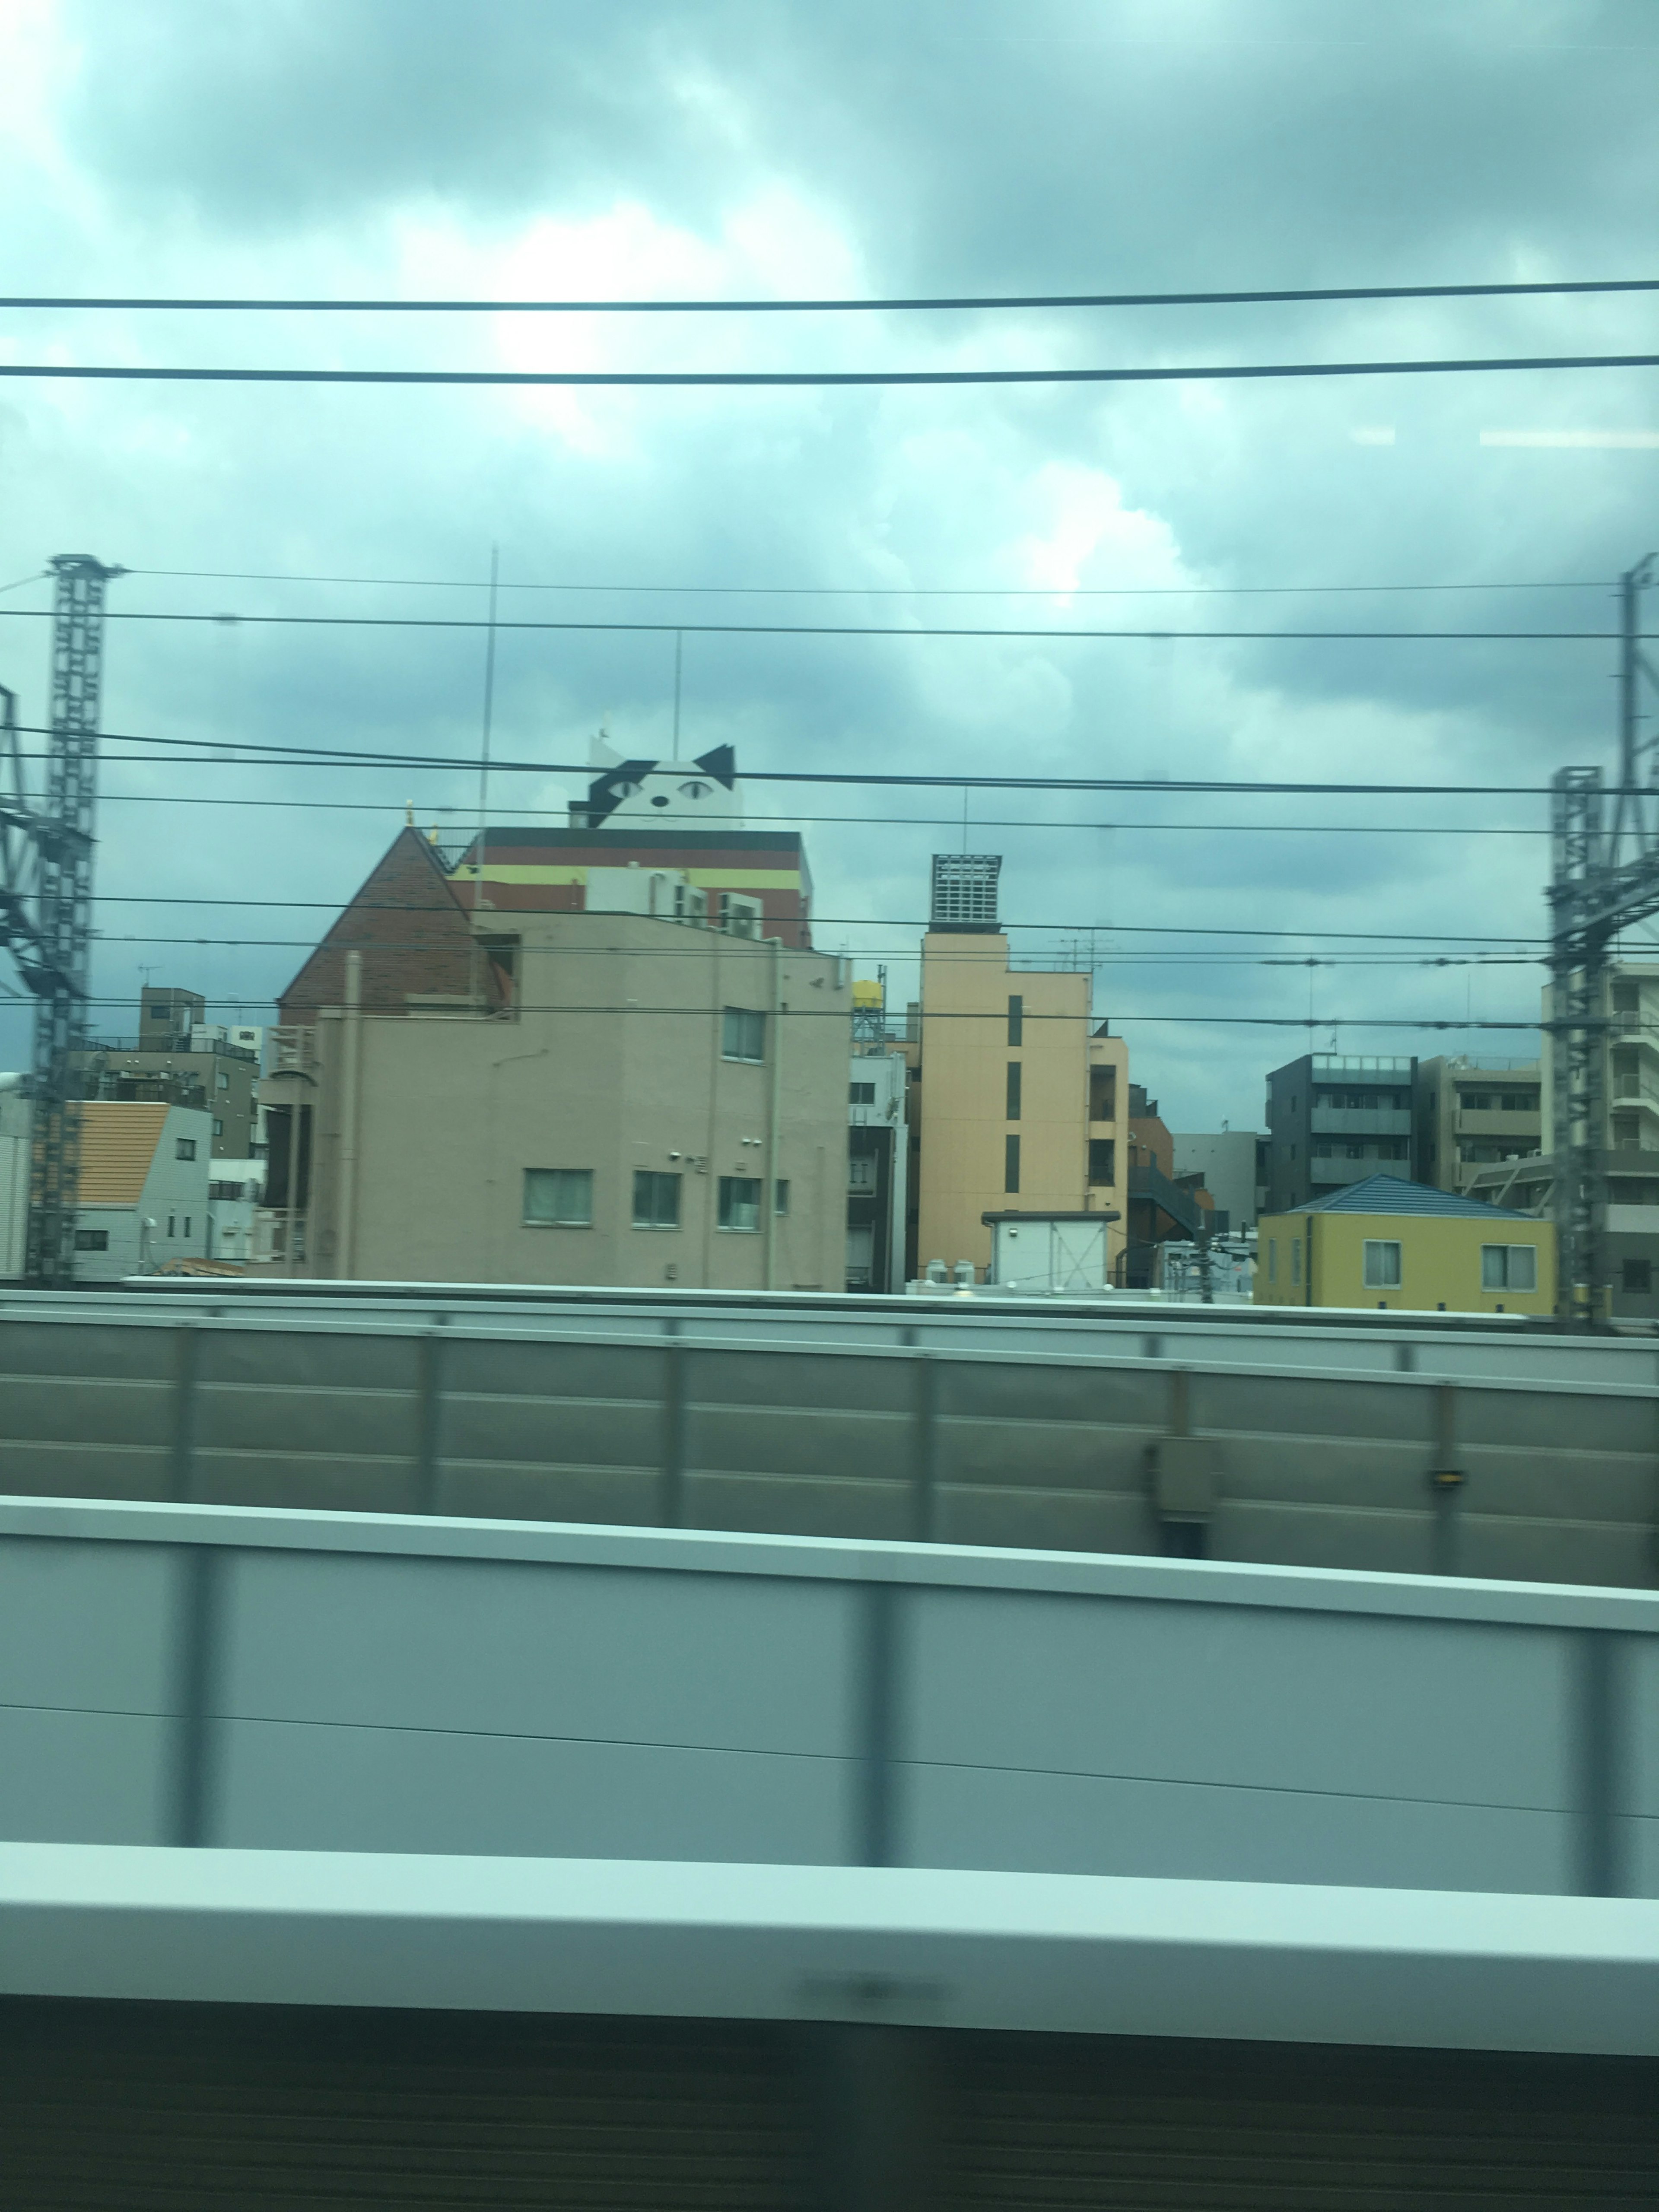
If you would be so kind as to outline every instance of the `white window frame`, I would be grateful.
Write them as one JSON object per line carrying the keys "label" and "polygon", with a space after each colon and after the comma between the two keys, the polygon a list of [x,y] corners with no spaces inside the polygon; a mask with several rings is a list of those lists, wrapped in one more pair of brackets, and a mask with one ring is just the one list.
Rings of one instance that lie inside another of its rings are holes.
{"label": "white window frame", "polygon": [[1367,1238],[1363,1243],[1362,1271],[1363,1286],[1369,1290],[1399,1289],[1403,1284],[1403,1247],[1401,1240]]}

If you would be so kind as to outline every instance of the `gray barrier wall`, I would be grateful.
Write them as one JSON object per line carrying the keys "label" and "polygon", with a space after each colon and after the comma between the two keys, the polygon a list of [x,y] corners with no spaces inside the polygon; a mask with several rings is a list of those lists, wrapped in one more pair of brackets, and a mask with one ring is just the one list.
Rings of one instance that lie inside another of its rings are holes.
{"label": "gray barrier wall", "polygon": [[131,1298],[15,1306],[0,1316],[0,1490],[18,1494],[479,1516],[1215,1558],[1647,1588],[1656,1582],[1659,1397],[1650,1382],[1560,1381],[1546,1373],[1454,1379],[1418,1369],[1365,1371],[1170,1357],[1116,1336],[1062,1352],[989,1348],[972,1333],[929,1348],[587,1331],[565,1316],[461,1307],[428,1324],[402,1308],[202,1308]]}
{"label": "gray barrier wall", "polygon": [[0,1503],[0,1838],[15,1840],[1003,1869],[1481,1891],[1659,1896],[1659,1597],[1380,1577],[774,1539],[9,1500]]}

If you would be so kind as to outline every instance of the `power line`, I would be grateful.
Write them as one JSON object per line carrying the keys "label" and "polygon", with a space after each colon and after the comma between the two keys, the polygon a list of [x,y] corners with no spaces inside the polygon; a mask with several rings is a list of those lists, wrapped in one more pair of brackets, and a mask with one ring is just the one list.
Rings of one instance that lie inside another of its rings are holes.
{"label": "power line", "polygon": [[748,314],[990,311],[1286,304],[1645,293],[1659,290],[1659,279],[1555,281],[1446,285],[1286,289],[1176,293],[1146,293],[719,300],[467,300],[22,295],[0,297],[0,309],[218,313],[432,313]]}
{"label": "power line", "polygon": [[[1310,929],[1239,927],[1233,925],[1176,925],[1060,921],[1003,921],[997,925],[1000,932],[1042,931],[1069,935],[1222,937],[1263,940],[1305,940],[1316,936],[1321,942],[1495,945],[1507,947],[1543,947],[1550,941],[1543,936],[1474,935],[1438,931],[1316,931]],[[188,896],[94,894],[94,903],[273,909],[292,911],[424,914],[448,925],[456,919],[453,909],[397,901],[273,899]],[[878,915],[812,915],[801,917],[813,927],[851,927],[928,930],[928,922],[915,918]],[[700,952],[707,946],[730,941],[720,931],[688,930],[696,943],[685,949]],[[516,913],[548,914],[547,908],[494,909],[494,919],[507,921]],[[369,940],[335,939],[332,945],[368,945]]]}
{"label": "power line", "polygon": [[[1359,595],[1471,592],[1610,591],[1616,587],[1610,580],[1558,580],[1544,582],[1512,581],[1360,584],[1143,586],[1040,587],[985,586],[612,584],[561,580],[514,582],[502,579],[500,591],[675,596],[729,596],[914,598],[1097,599],[1140,597]],[[135,568],[125,570],[129,575],[204,580],[249,580],[386,588],[488,589],[478,579],[397,578],[305,574],[301,572],[237,572]]]}
{"label": "power line", "polygon": [[1615,354],[1256,364],[1221,363],[1130,368],[799,371],[559,371],[202,367],[122,364],[0,363],[0,378],[15,380],[385,386],[390,386],[511,388],[769,388],[999,386],[1180,383],[1654,368],[1659,365],[1659,354]]}
{"label": "power line", "polygon": [[[897,639],[1066,641],[1390,642],[1610,642],[1622,637],[1617,629],[1263,629],[1136,628],[843,623],[721,623],[589,617],[557,620],[498,619],[496,632],[805,637],[886,637]],[[477,632],[489,630],[487,620],[471,617],[241,613],[119,609],[107,614],[112,623],[168,623],[222,627],[325,628]],[[50,620],[50,609],[4,608],[0,618]]]}
{"label": "power line", "polygon": [[[1552,787],[1152,778],[1070,778],[851,771],[743,770],[744,783],[856,785],[860,787],[1052,791],[1131,791],[1163,795],[1191,793],[1274,795],[1550,796]],[[340,747],[298,747],[252,740],[182,738],[106,732],[104,742],[155,745],[229,757],[189,760],[191,766],[276,766],[295,758],[313,765],[478,771],[477,757],[374,753]],[[492,761],[491,772],[592,777],[596,772],[592,763]],[[19,726],[27,734],[50,734],[40,726]],[[1617,787],[1607,787],[1607,796],[1619,796]],[[112,756],[117,762],[133,756]]]}
{"label": "power line", "polygon": [[[1272,823],[1060,820],[979,817],[970,825],[973,829],[1044,830],[1105,832],[1273,835],[1549,837],[1549,830],[1525,827],[1341,823]],[[232,794],[219,799],[172,793],[101,792],[100,804],[134,804],[283,810],[365,811],[384,816],[397,811],[394,802],[274,799]],[[791,814],[781,815],[709,816],[708,820],[734,828],[755,823],[885,828],[961,828],[960,817]],[[421,809],[424,816],[457,815],[469,823],[476,820],[477,806],[428,802]],[[514,806],[514,817],[566,823],[568,810]],[[139,756],[112,756],[116,762],[135,762]],[[39,760],[45,755],[22,755],[24,759]]]}

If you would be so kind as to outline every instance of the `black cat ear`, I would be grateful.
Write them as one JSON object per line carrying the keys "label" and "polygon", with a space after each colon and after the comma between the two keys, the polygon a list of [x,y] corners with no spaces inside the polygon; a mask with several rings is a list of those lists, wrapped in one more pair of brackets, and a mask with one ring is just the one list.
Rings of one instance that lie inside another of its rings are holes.
{"label": "black cat ear", "polygon": [[732,788],[735,782],[735,758],[733,748],[729,744],[724,744],[696,758],[695,764],[726,788]]}

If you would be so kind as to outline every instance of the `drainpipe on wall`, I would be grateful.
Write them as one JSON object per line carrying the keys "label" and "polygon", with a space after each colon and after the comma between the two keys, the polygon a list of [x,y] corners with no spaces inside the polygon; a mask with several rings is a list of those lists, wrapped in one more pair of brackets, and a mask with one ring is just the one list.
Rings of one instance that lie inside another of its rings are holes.
{"label": "drainpipe on wall", "polygon": [[771,1041],[766,1158],[767,1170],[763,1195],[764,1241],[763,1254],[763,1287],[769,1291],[775,1287],[776,1206],[782,1037],[781,1018],[781,939],[771,939]]}
{"label": "drainpipe on wall", "polygon": [[356,1186],[358,1152],[361,1076],[362,955],[354,950],[346,954],[343,1035],[342,1104],[342,1135],[337,1206],[337,1275],[349,1280],[354,1274]]}

